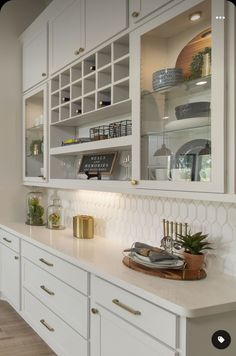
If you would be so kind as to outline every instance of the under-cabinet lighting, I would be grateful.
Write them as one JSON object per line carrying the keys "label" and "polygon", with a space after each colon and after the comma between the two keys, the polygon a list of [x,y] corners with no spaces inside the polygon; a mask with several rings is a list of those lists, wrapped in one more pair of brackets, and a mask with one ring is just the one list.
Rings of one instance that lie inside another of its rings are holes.
{"label": "under-cabinet lighting", "polygon": [[195,84],[199,86],[202,85],[207,84],[207,81],[200,81]]}
{"label": "under-cabinet lighting", "polygon": [[168,120],[169,118],[169,116],[163,116],[162,119],[164,120]]}
{"label": "under-cabinet lighting", "polygon": [[202,14],[200,11],[199,12],[193,13],[189,15],[189,20],[192,21],[196,21],[200,19]]}

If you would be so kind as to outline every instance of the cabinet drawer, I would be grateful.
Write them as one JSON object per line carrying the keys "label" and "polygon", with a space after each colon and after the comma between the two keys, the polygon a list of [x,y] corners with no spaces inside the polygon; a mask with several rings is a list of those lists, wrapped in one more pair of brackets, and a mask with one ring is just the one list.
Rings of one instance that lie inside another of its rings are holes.
{"label": "cabinet drawer", "polygon": [[80,355],[87,356],[88,354],[88,346],[87,341],[82,338],[78,333],[71,328],[65,323],[46,307],[37,299],[24,289],[23,291],[23,314],[26,319],[45,341],[55,350],[58,355],[65,356],[76,356]]}
{"label": "cabinet drawer", "polygon": [[88,321],[87,323],[88,309],[88,298],[42,269],[23,258],[22,263],[22,274],[23,286],[29,290],[34,295],[77,331],[87,339]]}
{"label": "cabinet drawer", "polygon": [[0,229],[0,241],[6,246],[17,252],[19,252],[20,246],[20,239],[16,236],[4,230]]}
{"label": "cabinet drawer", "polygon": [[96,302],[96,303],[101,305],[118,315],[124,319],[170,346],[176,349],[177,339],[176,335],[177,333],[177,316],[137,296],[95,276],[92,276],[91,281],[91,296]]}
{"label": "cabinet drawer", "polygon": [[28,243],[22,240],[22,256],[28,259],[34,263],[58,278],[67,284],[78,290],[85,294],[89,293],[88,292],[88,273],[80,268],[65,261],[49,253],[42,249]]}

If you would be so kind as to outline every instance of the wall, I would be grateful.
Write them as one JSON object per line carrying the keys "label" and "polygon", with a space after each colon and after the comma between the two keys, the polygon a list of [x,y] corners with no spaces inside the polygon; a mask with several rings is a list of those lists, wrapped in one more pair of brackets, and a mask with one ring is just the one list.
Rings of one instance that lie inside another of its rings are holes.
{"label": "wall", "polygon": [[19,36],[25,29],[38,15],[45,7],[49,1],[41,0],[34,1],[30,0],[12,0],[4,5],[0,13],[0,114],[0,194],[1,198],[0,211],[0,215],[1,219],[12,218],[16,217],[16,214],[23,214],[22,203],[22,199],[24,204],[25,195],[23,187],[21,187],[22,181],[22,175],[21,171],[22,163],[21,149],[22,145],[21,132],[21,52],[20,44],[18,40]]}
{"label": "wall", "polygon": [[[66,210],[66,225],[72,227],[72,216],[79,214],[85,214],[95,216],[95,234],[110,239],[126,242],[129,247],[133,241],[142,241],[155,245],[159,245],[162,234],[162,219],[164,218],[175,221],[183,222],[188,222],[192,231],[202,231],[209,234],[210,239],[214,245],[214,250],[210,252],[208,260],[208,267],[220,271],[236,276],[236,241],[235,237],[236,229],[236,204],[194,201],[140,196],[112,193],[81,191],[66,191],[60,190],[58,193]],[[56,193],[49,189],[49,197]]]}

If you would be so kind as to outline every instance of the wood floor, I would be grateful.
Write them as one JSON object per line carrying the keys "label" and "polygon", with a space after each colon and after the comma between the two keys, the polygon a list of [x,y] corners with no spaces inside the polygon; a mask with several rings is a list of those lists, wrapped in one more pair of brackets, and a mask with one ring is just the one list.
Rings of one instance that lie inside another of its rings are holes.
{"label": "wood floor", "polygon": [[0,301],[0,356],[54,356],[55,354],[44,342],[30,327],[14,310],[7,302]]}

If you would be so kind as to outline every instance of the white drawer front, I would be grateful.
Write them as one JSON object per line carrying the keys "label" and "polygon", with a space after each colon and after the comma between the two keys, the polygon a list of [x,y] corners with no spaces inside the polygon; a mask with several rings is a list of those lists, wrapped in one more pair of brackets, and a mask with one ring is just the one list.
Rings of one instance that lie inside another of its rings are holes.
{"label": "white drawer front", "polygon": [[58,355],[63,356],[77,356],[79,355],[84,356],[88,356],[88,343],[76,332],[66,324],[46,307],[39,301],[29,293],[25,290],[23,290],[23,313],[26,319],[45,341],[55,350]]}
{"label": "white drawer front", "polygon": [[99,304],[110,310],[131,323],[170,346],[176,349],[177,339],[176,335],[177,333],[177,316],[141,298],[95,276],[92,276],[91,281],[91,297]]}
{"label": "white drawer front", "polygon": [[19,252],[20,248],[20,239],[16,236],[4,230],[0,229],[0,241],[5,245],[13,250],[17,252]]}
{"label": "white drawer front", "polygon": [[65,261],[51,254],[40,248],[30,244],[22,240],[22,256],[28,259],[34,263],[55,276],[69,285],[85,294],[88,294],[88,273],[80,268]]}
{"label": "white drawer front", "polygon": [[22,274],[23,286],[26,288],[41,301],[83,336],[87,339],[88,333],[88,298],[45,271],[23,258],[22,265]]}

